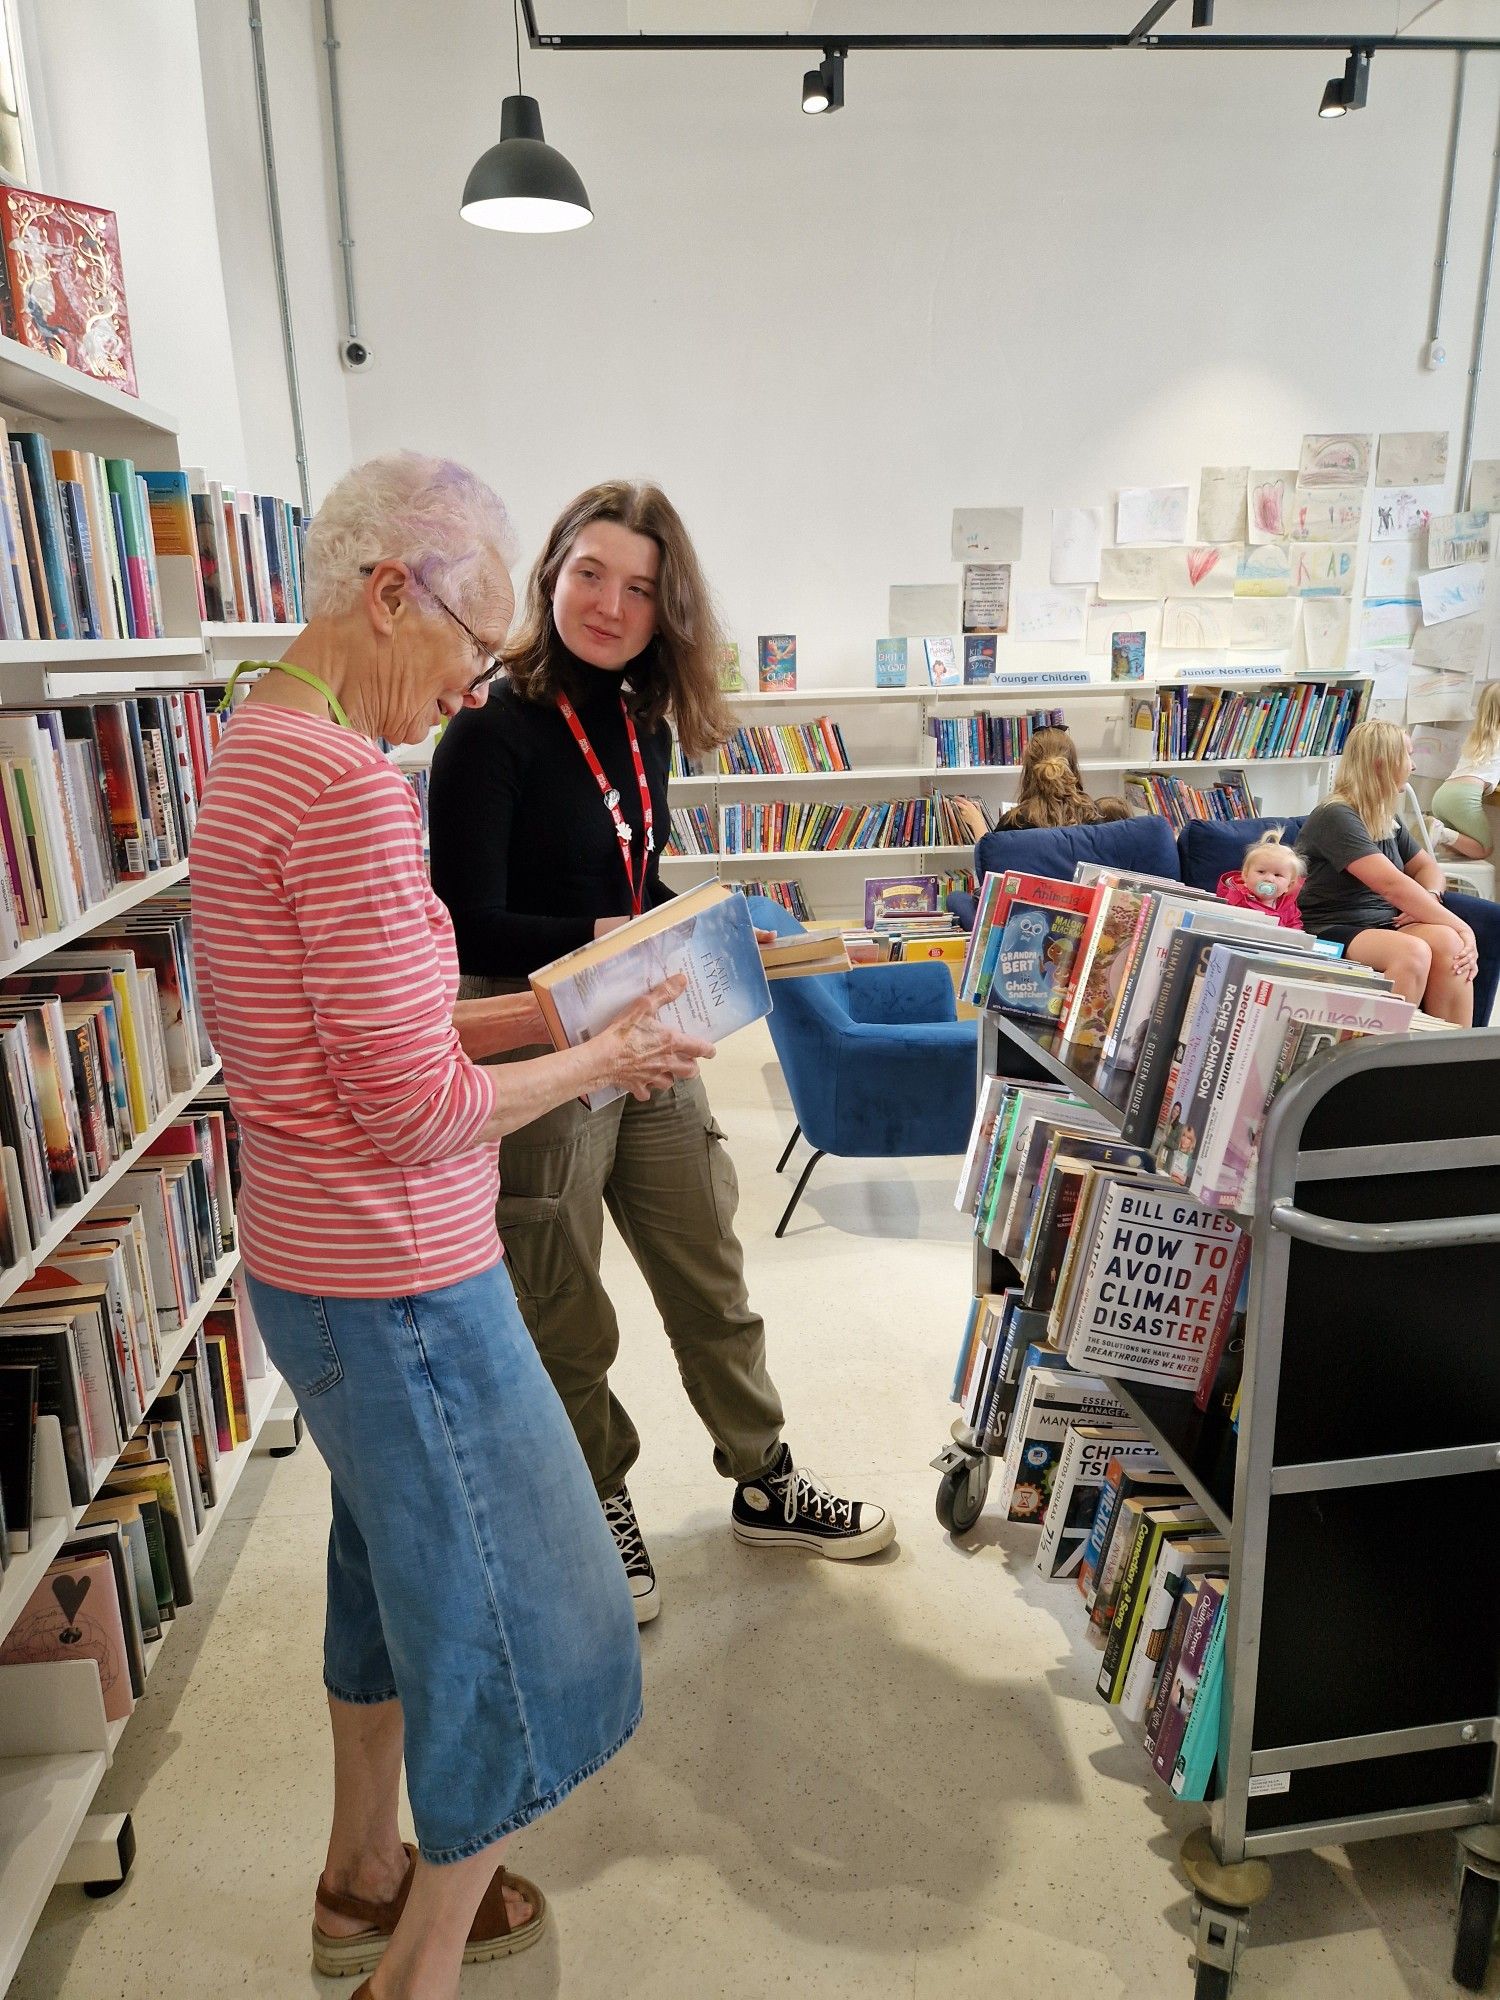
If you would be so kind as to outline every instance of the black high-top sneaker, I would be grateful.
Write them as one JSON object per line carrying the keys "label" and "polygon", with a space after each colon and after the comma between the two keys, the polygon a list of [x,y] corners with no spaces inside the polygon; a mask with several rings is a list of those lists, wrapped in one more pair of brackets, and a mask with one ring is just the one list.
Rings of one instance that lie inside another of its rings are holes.
{"label": "black high-top sneaker", "polygon": [[634,1603],[637,1626],[652,1621],[660,1611],[660,1597],[656,1575],[639,1528],[633,1505],[627,1489],[623,1488],[601,1504],[624,1567]]}
{"label": "black high-top sneaker", "polygon": [[871,1555],[889,1546],[895,1535],[894,1517],[873,1503],[849,1500],[835,1495],[822,1481],[794,1464],[789,1447],[783,1442],[772,1466],[760,1478],[737,1485],[732,1510],[734,1537],[750,1546],[799,1548],[835,1560],[851,1560]]}

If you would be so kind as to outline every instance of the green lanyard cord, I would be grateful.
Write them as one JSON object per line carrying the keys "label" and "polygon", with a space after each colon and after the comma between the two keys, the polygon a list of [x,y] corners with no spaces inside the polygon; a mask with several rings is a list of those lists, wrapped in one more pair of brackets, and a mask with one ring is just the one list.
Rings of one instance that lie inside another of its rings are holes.
{"label": "green lanyard cord", "polygon": [[226,685],[219,707],[219,713],[229,713],[232,691],[240,675],[252,669],[274,670],[291,676],[314,690],[324,698],[336,723],[346,728],[352,727],[347,714],[335,694],[322,679],[309,670],[288,661],[267,662],[257,661],[243,661],[235,668]]}

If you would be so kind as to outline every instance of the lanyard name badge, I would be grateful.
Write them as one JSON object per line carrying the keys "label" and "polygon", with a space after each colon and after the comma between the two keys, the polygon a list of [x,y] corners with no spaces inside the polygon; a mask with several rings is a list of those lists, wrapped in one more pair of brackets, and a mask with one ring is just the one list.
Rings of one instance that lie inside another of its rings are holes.
{"label": "lanyard name badge", "polygon": [[647,870],[654,843],[652,803],[637,734],[628,706],[622,696],[621,703],[641,803],[644,834],[638,872],[633,860],[633,833],[621,810],[619,791],[612,786],[573,706],[564,694],[558,693],[558,707],[595,780],[613,822],[630,891],[633,917],[642,914]]}

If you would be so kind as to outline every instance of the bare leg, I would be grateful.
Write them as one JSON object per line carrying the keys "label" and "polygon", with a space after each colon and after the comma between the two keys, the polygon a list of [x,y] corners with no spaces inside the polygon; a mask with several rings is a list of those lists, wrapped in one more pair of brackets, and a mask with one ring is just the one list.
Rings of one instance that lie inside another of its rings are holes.
{"label": "bare leg", "polygon": [[1459,936],[1448,927],[1439,925],[1416,925],[1408,927],[1404,935],[1420,937],[1428,946],[1431,956],[1431,966],[1421,1003],[1424,1011],[1462,1027],[1473,1025],[1474,987],[1472,975],[1466,977],[1454,972],[1453,959]]}
{"label": "bare leg", "polygon": [[[407,1873],[408,1861],[398,1829],[397,1813],[403,1750],[403,1716],[399,1701],[352,1705],[329,1697],[329,1707],[334,1749],[334,1810],[325,1871],[330,1889],[368,1902],[385,1903],[395,1898]],[[366,1927],[360,1921],[340,1916],[318,1905],[318,1923],[331,1936],[351,1935]]]}
{"label": "bare leg", "polygon": [[1443,851],[1459,858],[1479,860],[1488,858],[1493,850],[1471,836],[1451,831],[1443,843]]}
{"label": "bare leg", "polygon": [[1412,926],[1399,930],[1373,929],[1359,932],[1345,947],[1346,957],[1374,968],[1391,979],[1398,994],[1417,1005],[1422,1005],[1432,967],[1432,954],[1424,928]]}
{"label": "bare leg", "polygon": [[[500,1841],[463,1861],[438,1867],[419,1859],[407,1903],[390,1943],[370,1983],[375,2000],[456,2000],[462,1957],[474,1916],[495,1874],[505,1842]],[[513,1926],[530,1919],[531,1911],[525,1900],[506,1890],[507,1909]]]}

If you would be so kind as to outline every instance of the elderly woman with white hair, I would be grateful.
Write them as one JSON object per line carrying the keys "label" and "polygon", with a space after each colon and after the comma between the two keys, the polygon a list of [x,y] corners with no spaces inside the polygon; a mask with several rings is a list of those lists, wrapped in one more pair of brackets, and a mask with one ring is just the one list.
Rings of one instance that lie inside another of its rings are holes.
{"label": "elderly woman with white hair", "polygon": [[[416,800],[375,740],[416,743],[441,719],[483,704],[512,615],[511,532],[503,504],[475,475],[450,462],[400,452],[355,468],[332,491],[311,524],[306,554],[309,624],[236,710],[210,770],[192,850],[195,954],[203,1004],[243,1136],[240,1229],[251,1300],[270,1355],[295,1393],[333,1481],[324,1664],[334,1744],[334,1823],[314,1909],[314,1964],[325,1974],[370,1974],[355,2000],[437,2000],[456,1993],[461,1964],[524,1949],[546,1922],[542,1892],[499,1866],[499,1843],[555,1804],[624,1745],[640,1718],[640,1671],[631,1597],[573,1433],[518,1311],[495,1229],[497,1141],[547,1111],[608,1082],[642,1097],[687,1075],[711,1049],[667,1030],[656,1011],[674,989],[658,988],[584,1047],[494,1069],[476,1061],[543,1039],[528,995],[460,1002],[450,919],[427,885]],[[403,1845],[396,1820],[403,1752],[418,1846]]]}

